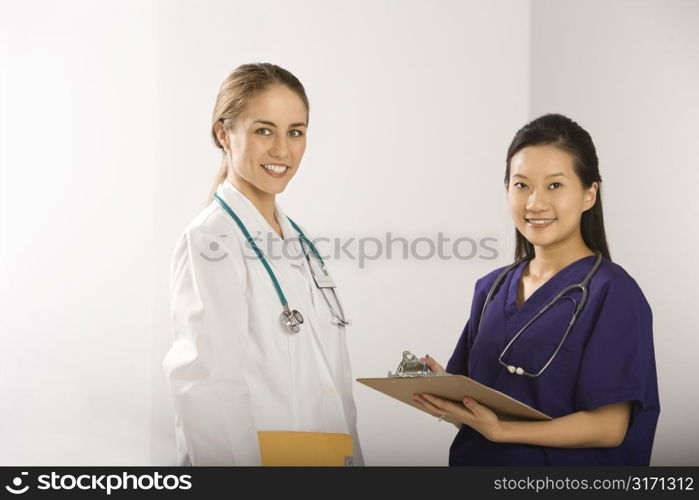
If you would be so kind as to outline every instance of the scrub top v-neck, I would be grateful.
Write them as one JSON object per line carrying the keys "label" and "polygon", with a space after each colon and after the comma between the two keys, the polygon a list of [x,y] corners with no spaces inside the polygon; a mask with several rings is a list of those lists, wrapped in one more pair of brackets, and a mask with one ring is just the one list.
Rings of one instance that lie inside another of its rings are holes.
{"label": "scrub top v-neck", "polygon": [[[582,281],[597,257],[589,256],[574,262],[560,271],[537,289],[517,308],[518,286],[527,263],[523,262],[507,274],[487,308],[481,324],[477,325],[487,292],[502,268],[491,272],[476,283],[470,317],[447,367],[448,373],[463,374],[507,394],[555,418],[579,411],[624,401],[632,401],[632,416],[626,437],[619,447],[566,449],[507,443],[492,443],[466,425],[462,427],[450,448],[450,465],[643,465],[649,462],[659,410],[652,332],[651,311],[638,285],[621,267],[605,259],[590,283],[588,301],[561,349],[540,377],[534,378],[511,374],[497,361],[504,347],[533,316],[564,287]],[[504,355],[503,361],[536,373],[546,362],[560,341],[581,291],[575,290],[532,323]]]}

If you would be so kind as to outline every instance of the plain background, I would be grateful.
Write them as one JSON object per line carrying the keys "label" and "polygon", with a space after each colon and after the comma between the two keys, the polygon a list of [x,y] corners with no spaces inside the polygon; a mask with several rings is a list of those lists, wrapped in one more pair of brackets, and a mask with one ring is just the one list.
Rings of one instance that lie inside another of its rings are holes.
{"label": "plain background", "polygon": [[[475,279],[511,260],[513,237],[502,184],[505,150],[519,126],[547,111],[569,114],[592,134],[600,156],[607,231],[613,256],[640,284],[653,309],[656,355],[662,408],[652,461],[656,465],[699,464],[698,401],[695,380],[699,314],[694,285],[697,281],[699,153],[699,2],[689,0],[363,1],[74,1],[0,1],[0,337],[1,465],[174,464],[173,412],[160,364],[172,337],[168,300],[169,262],[178,234],[204,206],[221,157],[209,137],[211,108],[221,80],[239,63],[270,61],[292,70],[306,86],[311,102],[311,124],[303,167],[280,199],[286,211],[320,237],[398,237],[497,237],[496,260],[378,259],[360,270],[357,261],[345,258],[331,264],[352,324],[350,340],[354,376],[380,376],[396,366],[404,348],[446,362],[467,319]],[[444,465],[455,429],[357,384],[355,390],[362,444],[367,465]]]}

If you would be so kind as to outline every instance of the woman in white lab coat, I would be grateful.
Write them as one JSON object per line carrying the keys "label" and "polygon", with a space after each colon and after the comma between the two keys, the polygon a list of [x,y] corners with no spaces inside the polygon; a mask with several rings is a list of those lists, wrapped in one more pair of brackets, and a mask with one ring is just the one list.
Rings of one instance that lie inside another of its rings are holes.
{"label": "woman in white lab coat", "polygon": [[[305,149],[309,107],[304,88],[297,78],[279,66],[264,63],[240,65],[222,84],[213,112],[212,133],[215,143],[223,152],[222,164],[209,205],[190,223],[176,246],[171,269],[171,296],[176,338],[164,361],[176,413],[176,433],[179,464],[208,465],[260,465],[261,459],[258,431],[290,431],[345,434],[351,436],[353,455],[345,463],[358,465],[363,463],[356,428],[356,411],[352,393],[352,380],[346,344],[344,314],[331,289],[317,287],[309,268],[320,269],[307,240],[302,242],[298,232],[276,202],[276,195],[283,191],[299,167]],[[297,325],[285,325],[280,317],[283,296],[290,310],[298,310],[303,318],[281,318]],[[269,266],[268,271],[242,230],[244,226]],[[278,292],[270,272],[279,284]]]}

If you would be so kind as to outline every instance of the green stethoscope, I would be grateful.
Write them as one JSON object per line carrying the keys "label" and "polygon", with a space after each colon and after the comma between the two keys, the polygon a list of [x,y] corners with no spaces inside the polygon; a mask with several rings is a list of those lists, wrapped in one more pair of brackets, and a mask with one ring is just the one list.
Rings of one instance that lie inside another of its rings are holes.
{"label": "green stethoscope", "polygon": [[[335,290],[335,285],[328,273],[325,264],[316,247],[305,235],[301,229],[291,218],[287,217],[288,221],[298,233],[311,274],[315,282],[331,311],[331,323],[343,327],[351,323],[345,316],[344,311]],[[291,310],[287,300],[277,279],[268,262],[241,220],[221,197],[216,192],[213,197],[230,216],[234,220],[263,265],[273,284],[283,309],[280,318],[283,325],[292,333],[299,333],[300,325],[304,323],[304,318],[298,310]],[[308,246],[313,254],[320,262],[323,275],[316,274],[308,253],[303,244]],[[327,294],[327,289],[331,292],[338,310],[334,308]]]}

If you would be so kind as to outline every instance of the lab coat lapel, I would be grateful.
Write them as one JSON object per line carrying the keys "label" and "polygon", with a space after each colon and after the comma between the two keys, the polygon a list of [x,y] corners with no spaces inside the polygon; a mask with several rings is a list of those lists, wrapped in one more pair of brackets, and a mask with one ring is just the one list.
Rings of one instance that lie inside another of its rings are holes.
{"label": "lab coat lapel", "polygon": [[[273,269],[276,275],[282,271],[280,264],[284,259],[284,242],[271,227],[250,200],[239,191],[226,179],[217,189],[217,193],[229,206],[241,220],[257,246],[264,256],[268,263]],[[250,245],[245,244],[243,249],[245,257],[251,259],[257,259],[256,254]],[[235,221],[231,221],[237,231],[239,230]]]}
{"label": "lab coat lapel", "polygon": [[[303,306],[304,310],[311,311],[315,309],[312,297],[312,286],[315,286],[304,253],[304,248],[300,240],[299,234],[291,225],[288,219],[282,210],[277,205],[277,215],[281,226],[285,241],[287,259],[285,259],[287,266],[285,271],[290,273],[290,283],[293,288],[295,299],[299,300]],[[316,324],[314,330],[318,329]]]}
{"label": "lab coat lapel", "polygon": [[285,262],[293,268],[297,272],[305,267],[306,263],[303,251],[303,247],[300,241],[299,233],[292,227],[287,216],[277,204],[276,207],[276,217],[280,224],[282,230]]}
{"label": "lab coat lapel", "polygon": [[[284,240],[274,231],[252,203],[226,179],[218,188],[217,192],[243,222],[252,237],[272,268],[292,309],[298,309],[304,317],[303,330],[312,337],[317,350],[323,361],[322,365],[328,380],[338,386],[329,369],[329,357],[321,336],[328,329],[319,324],[312,297],[314,284],[296,230],[292,227],[283,211],[276,204],[276,215],[282,229]],[[250,245],[245,245],[244,251],[247,258],[255,259],[256,255]],[[235,230],[239,230],[232,220]],[[303,275],[307,279],[300,279]]]}
{"label": "lab coat lapel", "polygon": [[[299,303],[299,307],[304,307],[301,311],[312,334],[319,354],[323,360],[322,364],[329,379],[336,387],[338,383],[334,379],[328,367],[331,365],[325,343],[320,335],[327,334],[328,328],[320,324],[320,315],[316,313],[316,306],[325,307],[326,303],[314,304],[313,296],[315,285],[308,263],[304,255],[298,232],[292,227],[288,219],[277,205],[277,212],[284,237],[287,242],[287,253],[297,257],[288,259],[289,266],[285,271],[296,274],[290,289],[295,305]],[[306,279],[300,280],[298,275],[303,275]]]}

